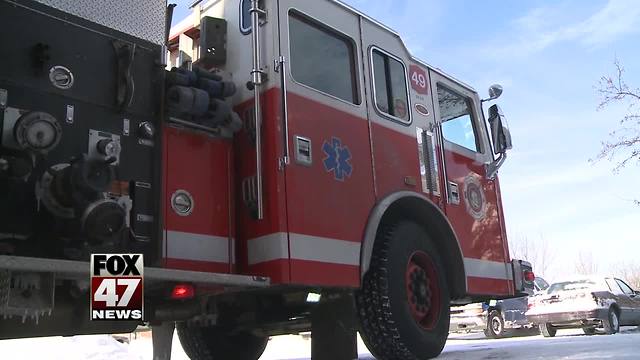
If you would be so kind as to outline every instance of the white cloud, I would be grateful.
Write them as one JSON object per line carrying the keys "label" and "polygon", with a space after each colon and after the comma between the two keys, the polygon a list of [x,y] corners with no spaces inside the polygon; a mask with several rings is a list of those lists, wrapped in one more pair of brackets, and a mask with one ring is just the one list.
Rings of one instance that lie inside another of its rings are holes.
{"label": "white cloud", "polygon": [[571,19],[573,9],[582,5],[582,2],[575,3],[560,3],[553,6],[536,8],[513,22],[515,36],[507,43],[497,47],[490,47],[490,51],[493,56],[515,55],[526,56],[543,50],[551,46],[565,42],[574,41],[588,47],[601,46],[626,35],[640,32],[640,7],[636,0],[608,0],[606,4],[595,12],[582,19]]}
{"label": "white cloud", "polygon": [[[541,188],[555,187],[572,185],[573,186],[580,183],[588,183],[604,177],[612,177],[611,170],[602,166],[591,166],[586,161],[562,167],[557,166],[550,166],[555,164],[549,164],[536,173],[527,174],[527,176],[523,176],[517,181],[502,184],[509,192],[532,191]],[[529,170],[535,170],[530,167]]]}

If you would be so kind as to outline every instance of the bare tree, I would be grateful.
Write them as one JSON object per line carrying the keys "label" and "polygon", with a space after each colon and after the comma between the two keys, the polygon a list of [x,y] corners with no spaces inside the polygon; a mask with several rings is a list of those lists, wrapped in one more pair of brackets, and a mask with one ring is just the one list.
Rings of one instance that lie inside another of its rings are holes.
{"label": "bare tree", "polygon": [[[599,111],[611,105],[623,105],[627,107],[626,113],[619,121],[619,125],[617,129],[610,133],[610,140],[602,142],[602,149],[595,160],[606,159],[610,161],[617,161],[613,172],[617,172],[630,163],[640,164],[640,88],[635,88],[627,84],[624,79],[625,69],[616,58],[614,62],[616,69],[615,75],[601,77],[597,89],[601,97],[601,101],[598,107]],[[638,201],[635,202],[640,205]]]}
{"label": "bare tree", "polygon": [[636,262],[626,262],[615,265],[613,268],[616,276],[624,280],[635,290],[640,290],[640,263]]}
{"label": "bare tree", "polygon": [[533,268],[534,273],[544,277],[554,260],[554,255],[551,250],[549,242],[541,235],[538,240],[532,241],[526,236],[512,236],[509,240],[510,255],[514,259],[518,259],[527,261],[531,263]]}
{"label": "bare tree", "polygon": [[598,271],[598,265],[595,260],[592,253],[588,252],[580,252],[574,264],[574,268],[576,273],[582,275],[595,275]]}

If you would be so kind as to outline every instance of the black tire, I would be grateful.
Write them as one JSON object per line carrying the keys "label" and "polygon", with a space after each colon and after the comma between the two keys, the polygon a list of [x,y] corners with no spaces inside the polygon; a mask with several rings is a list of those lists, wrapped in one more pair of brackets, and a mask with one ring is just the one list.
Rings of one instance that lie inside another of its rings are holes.
{"label": "black tire", "polygon": [[587,327],[582,329],[585,335],[594,335],[596,334],[596,330],[595,327]]}
{"label": "black tire", "polygon": [[619,315],[617,311],[612,307],[609,310],[607,319],[603,319],[603,329],[605,334],[611,335],[616,333],[619,332]]}
{"label": "black tire", "polygon": [[[423,228],[412,222],[402,221],[395,224],[386,226],[379,232],[374,247],[370,267],[364,278],[362,287],[356,294],[356,302],[361,336],[365,344],[375,357],[382,360],[417,360],[428,359],[438,356],[441,352],[448,336],[450,319],[450,299],[443,266],[436,248]],[[423,262],[425,271],[419,274],[414,266]],[[421,312],[427,312],[424,318],[419,317]]]}
{"label": "black tire", "polygon": [[553,337],[557,334],[557,329],[550,324],[546,323],[542,323],[544,324],[539,324],[540,333],[545,337]]}
{"label": "black tire", "polygon": [[249,333],[239,333],[231,335],[226,331],[215,326],[209,327],[190,325],[183,323],[178,323],[176,327],[178,336],[183,349],[191,360],[258,360],[266,348],[268,341],[268,337],[261,337],[255,336]]}
{"label": "black tire", "polygon": [[492,310],[489,314],[487,322],[487,327],[484,332],[486,337],[495,339],[505,337],[505,327],[504,320],[500,311],[498,310]]}

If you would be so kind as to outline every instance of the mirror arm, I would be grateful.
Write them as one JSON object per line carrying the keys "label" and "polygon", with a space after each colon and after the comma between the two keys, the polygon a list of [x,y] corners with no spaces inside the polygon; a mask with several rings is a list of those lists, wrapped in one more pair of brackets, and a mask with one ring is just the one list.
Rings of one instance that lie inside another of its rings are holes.
{"label": "mirror arm", "polygon": [[504,163],[506,160],[507,156],[506,152],[502,152],[504,153],[500,153],[499,157],[496,159],[491,163],[487,165],[486,166],[486,177],[491,180],[494,180],[500,168]]}

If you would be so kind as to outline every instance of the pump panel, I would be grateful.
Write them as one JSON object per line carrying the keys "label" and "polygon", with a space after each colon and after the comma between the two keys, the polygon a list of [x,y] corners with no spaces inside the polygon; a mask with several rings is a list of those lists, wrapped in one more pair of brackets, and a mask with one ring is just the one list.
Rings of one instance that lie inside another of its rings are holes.
{"label": "pump panel", "polygon": [[0,153],[0,247],[5,254],[86,260],[94,250],[140,252],[147,256],[146,262],[151,265],[159,252],[159,165],[158,134],[161,115],[159,111],[164,71],[156,65],[161,53],[160,46],[35,2],[0,2],[1,43],[0,89],[5,99],[0,106],[2,129]]}

